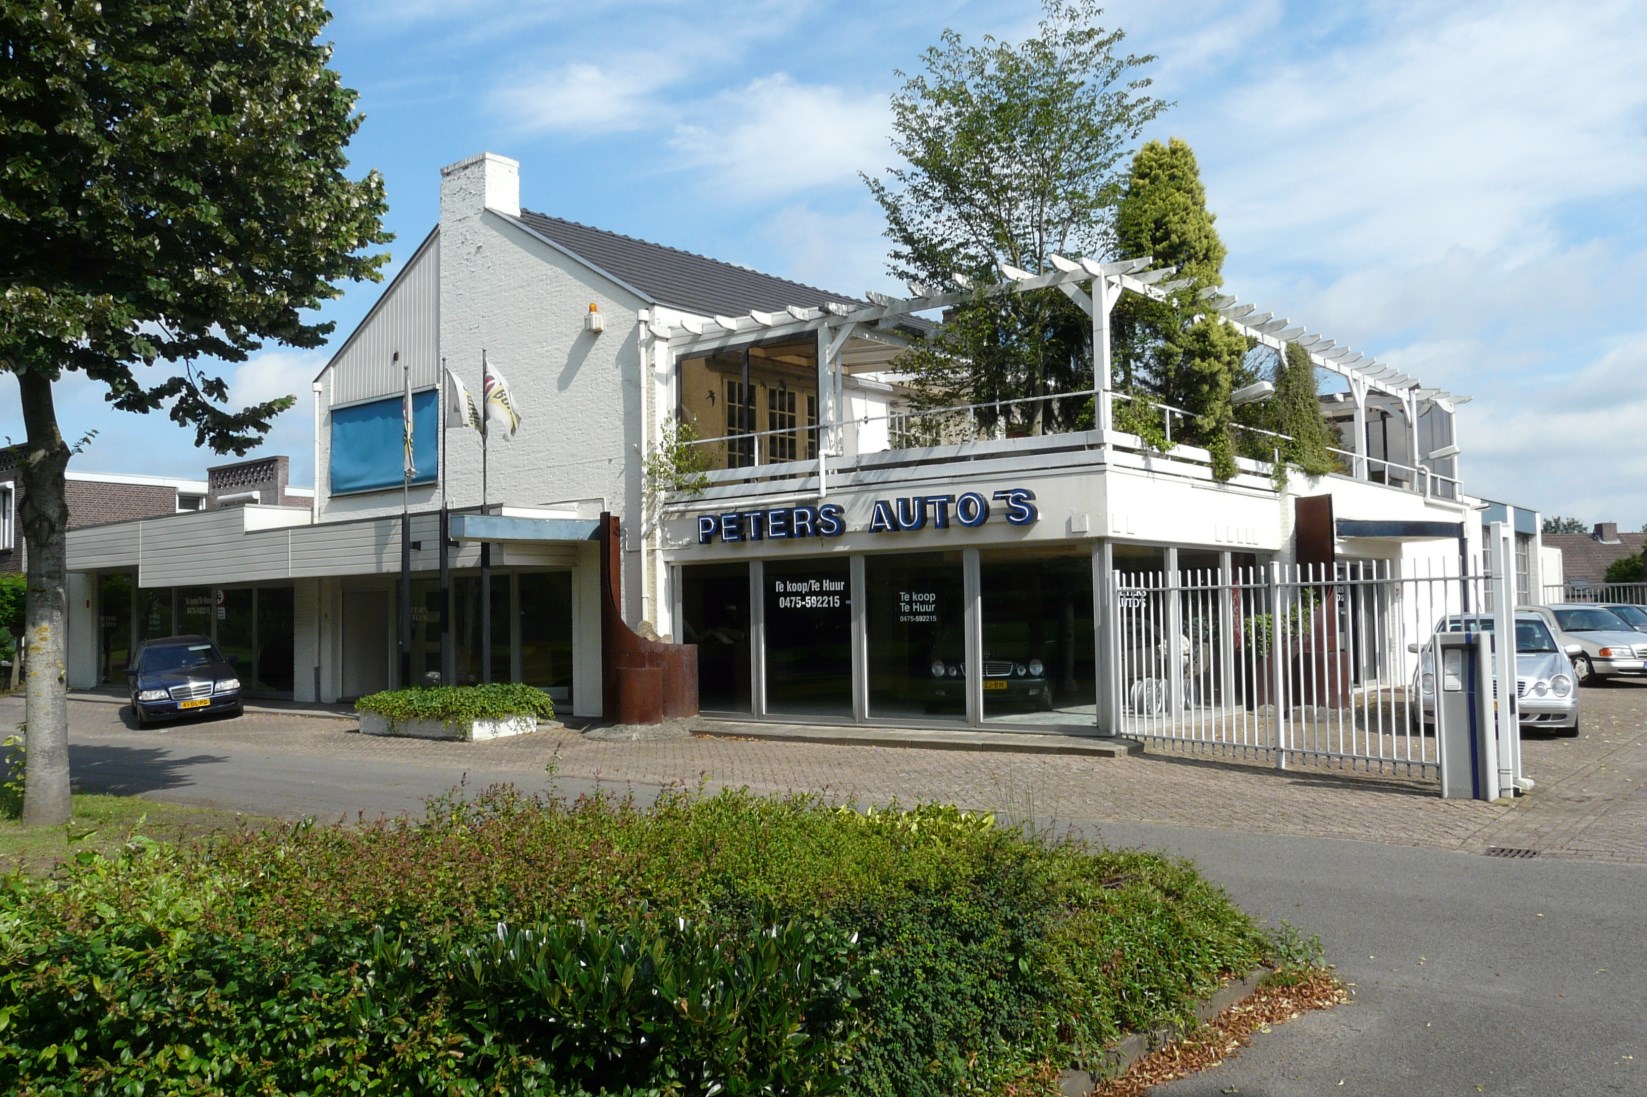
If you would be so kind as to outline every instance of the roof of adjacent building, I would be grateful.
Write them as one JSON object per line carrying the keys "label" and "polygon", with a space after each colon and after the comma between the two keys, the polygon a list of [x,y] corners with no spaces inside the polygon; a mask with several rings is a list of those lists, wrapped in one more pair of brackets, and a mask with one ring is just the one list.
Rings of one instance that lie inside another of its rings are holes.
{"label": "roof of adjacent building", "polygon": [[1603,585],[1608,566],[1620,559],[1633,555],[1641,555],[1647,548],[1647,532],[1632,533],[1619,531],[1616,542],[1601,542],[1592,534],[1543,534],[1543,545],[1558,548],[1562,554],[1563,574],[1566,584],[1582,581],[1595,585]]}
{"label": "roof of adjacent building", "polygon": [[817,307],[829,301],[861,308],[864,301],[704,256],[523,209],[519,221],[561,247],[659,303],[703,316],[746,314],[753,310],[777,312],[788,306]]}

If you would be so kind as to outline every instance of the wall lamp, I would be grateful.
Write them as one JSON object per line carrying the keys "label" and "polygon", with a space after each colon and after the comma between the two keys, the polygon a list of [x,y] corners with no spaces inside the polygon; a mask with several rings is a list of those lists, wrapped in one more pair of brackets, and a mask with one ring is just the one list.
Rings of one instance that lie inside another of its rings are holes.
{"label": "wall lamp", "polygon": [[1455,444],[1450,444],[1430,452],[1426,455],[1426,459],[1432,461],[1437,461],[1457,456],[1461,452],[1459,446]]}
{"label": "wall lamp", "polygon": [[1275,393],[1275,385],[1269,381],[1259,381],[1253,384],[1243,387],[1232,392],[1230,398],[1232,405],[1241,405],[1258,402],[1270,398]]}
{"label": "wall lamp", "polygon": [[604,321],[595,302],[590,302],[585,321],[585,330],[594,334],[600,334],[604,329]]}

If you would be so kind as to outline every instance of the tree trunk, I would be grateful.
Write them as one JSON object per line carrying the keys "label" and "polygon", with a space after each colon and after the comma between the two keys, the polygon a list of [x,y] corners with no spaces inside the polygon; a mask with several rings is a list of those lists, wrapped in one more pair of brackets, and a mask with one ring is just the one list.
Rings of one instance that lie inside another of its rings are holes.
{"label": "tree trunk", "polygon": [[70,452],[57,427],[50,380],[38,373],[23,371],[17,377],[27,436],[26,451],[20,472],[23,490],[18,516],[26,538],[28,590],[25,619],[28,659],[25,694],[27,728],[23,822],[29,825],[59,825],[71,817],[70,779],[67,748],[65,637],[66,616],[66,538],[67,516],[65,474]]}

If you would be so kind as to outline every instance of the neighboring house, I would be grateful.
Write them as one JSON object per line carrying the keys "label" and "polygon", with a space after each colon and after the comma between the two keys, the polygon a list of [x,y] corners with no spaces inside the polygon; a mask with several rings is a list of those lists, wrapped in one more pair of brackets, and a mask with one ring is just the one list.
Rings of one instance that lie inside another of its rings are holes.
{"label": "neighboring house", "polygon": [[[71,468],[66,474],[65,487],[69,529],[202,509],[208,488],[206,481],[126,474],[82,472]],[[19,515],[24,495],[20,466],[25,446],[0,447],[0,573],[26,571],[26,545]]]}
{"label": "neighboring house", "polygon": [[1615,522],[1597,523],[1590,534],[1544,534],[1544,544],[1560,551],[1565,592],[1556,591],[1548,592],[1545,601],[1556,601],[1568,596],[1581,601],[1587,591],[1600,591],[1606,584],[1606,574],[1610,565],[1628,556],[1640,556],[1647,547],[1647,532],[1621,532]]}
{"label": "neighboring house", "polygon": [[[693,254],[522,210],[517,164],[487,153],[443,169],[439,221],[315,380],[316,488],[312,509],[264,503],[73,531],[71,684],[91,684],[104,586],[124,576],[132,600],[179,624],[198,620],[244,668],[248,692],[331,701],[406,681],[512,679],[548,688],[564,712],[615,719],[613,675],[647,671],[624,646],[629,630],[697,645],[698,697],[706,713],[883,724],[924,720],[979,727],[1010,716],[997,703],[1008,697],[1057,710],[1009,717],[1046,726],[1111,727],[1111,573],[1213,572],[1298,561],[1338,574],[1367,561],[1392,570],[1452,568],[1483,551],[1483,509],[1459,484],[1455,397],[1232,301],[1215,305],[1258,343],[1302,338],[1318,367],[1346,379],[1344,474],[1275,484],[1265,463],[1243,460],[1233,481],[1215,482],[1207,452],[1182,445],[1162,454],[1114,428],[1107,384],[1107,313],[1098,310],[1096,390],[1058,397],[1095,407],[1095,429],[1021,438],[979,428],[990,409],[962,409],[935,421],[905,405],[896,358],[951,297],[857,300]],[[514,438],[482,440],[444,412],[442,363],[483,401],[482,358],[507,384],[522,423]],[[1148,292],[1168,274],[1127,262],[1070,266],[1036,284],[1060,282],[1077,302]],[[670,494],[651,478],[671,421],[692,424],[710,468],[701,492]],[[410,399],[413,476],[403,475],[402,407]],[[402,619],[396,589],[406,551],[410,610]],[[129,637],[147,628],[135,610]]]}

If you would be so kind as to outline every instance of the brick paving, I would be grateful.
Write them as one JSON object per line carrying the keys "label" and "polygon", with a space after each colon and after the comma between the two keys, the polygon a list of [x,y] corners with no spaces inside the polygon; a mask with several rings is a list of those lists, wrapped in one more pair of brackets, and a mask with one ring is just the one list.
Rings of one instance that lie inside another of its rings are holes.
{"label": "brick paving", "polygon": [[[375,759],[450,766],[454,782],[469,768],[517,774],[538,785],[548,767],[567,777],[596,778],[621,791],[626,785],[816,793],[833,801],[875,804],[940,800],[1018,820],[1144,823],[1333,838],[1481,852],[1495,846],[1536,850],[1544,856],[1647,864],[1647,683],[1628,682],[1584,691],[1584,733],[1577,739],[1530,737],[1523,740],[1524,771],[1538,783],[1529,795],[1492,804],[1441,800],[1425,782],[1308,769],[1280,771],[1268,766],[1158,751],[1112,758],[991,751],[854,745],[696,736],[659,742],[600,742],[562,728],[484,744],[365,737],[352,732],[353,720],[292,710],[255,710],[236,720],[177,725],[160,733],[127,729],[122,708],[106,699],[73,699],[70,704],[71,739],[78,744],[129,742],[136,735],[162,735],[170,750],[205,750],[255,744],[259,751],[370,762]],[[0,727],[21,719],[21,697],[0,697]]]}

